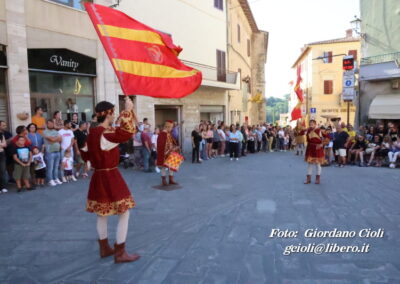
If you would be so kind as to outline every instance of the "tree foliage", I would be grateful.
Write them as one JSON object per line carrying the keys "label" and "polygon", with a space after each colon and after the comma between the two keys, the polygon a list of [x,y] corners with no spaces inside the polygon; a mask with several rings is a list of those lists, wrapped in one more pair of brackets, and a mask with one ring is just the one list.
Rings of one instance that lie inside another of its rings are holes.
{"label": "tree foliage", "polygon": [[266,113],[267,111],[267,118],[266,118],[268,123],[275,123],[279,118],[281,113],[288,113],[288,99],[290,95],[286,94],[282,100],[282,98],[272,97],[267,98]]}

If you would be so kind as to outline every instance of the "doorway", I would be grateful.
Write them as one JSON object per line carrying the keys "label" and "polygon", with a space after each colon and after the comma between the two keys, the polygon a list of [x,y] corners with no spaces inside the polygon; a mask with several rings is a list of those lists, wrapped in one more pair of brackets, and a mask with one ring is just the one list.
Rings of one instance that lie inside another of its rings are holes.
{"label": "doorway", "polygon": [[155,105],[155,127],[159,127],[161,131],[166,120],[171,120],[175,122],[179,125],[179,144],[182,148],[183,138],[183,131],[181,106],[173,105]]}

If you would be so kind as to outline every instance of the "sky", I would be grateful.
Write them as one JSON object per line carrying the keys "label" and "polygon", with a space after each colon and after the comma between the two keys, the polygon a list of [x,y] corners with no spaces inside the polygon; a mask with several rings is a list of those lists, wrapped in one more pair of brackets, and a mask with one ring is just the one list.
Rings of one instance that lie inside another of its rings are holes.
{"label": "sky", "polygon": [[269,32],[269,42],[266,69],[266,97],[272,96],[281,98],[290,91],[289,81],[294,79],[293,73],[295,72],[291,67],[301,52],[300,50],[305,44],[317,41],[345,37],[345,31],[351,28],[350,20],[353,21],[355,15],[359,16],[359,0],[248,0],[259,29],[264,30]]}

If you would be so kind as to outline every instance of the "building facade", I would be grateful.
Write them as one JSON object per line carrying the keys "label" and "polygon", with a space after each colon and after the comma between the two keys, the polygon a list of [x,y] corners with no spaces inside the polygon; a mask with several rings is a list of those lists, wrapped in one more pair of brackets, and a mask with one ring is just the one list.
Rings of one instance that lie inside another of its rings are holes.
{"label": "building facade", "polygon": [[267,53],[268,39],[268,33],[264,31],[259,30],[249,6],[247,0],[228,0],[228,69],[236,71],[241,74],[241,84],[239,90],[230,90],[228,94],[229,123],[241,123],[256,124],[266,120],[265,103],[265,66]]}
{"label": "building facade", "polygon": [[[310,118],[314,118],[319,124],[331,123],[337,121],[347,122],[347,103],[342,100],[343,80],[343,71],[342,64],[343,56],[350,55],[354,56],[355,62],[359,62],[360,48],[360,39],[352,36],[351,30],[348,30],[345,38],[316,42],[305,45],[301,54],[293,65],[294,74],[297,74],[297,69],[299,65],[301,69],[301,75],[303,80],[301,86],[304,93],[304,114]],[[353,124],[355,117],[355,106],[352,102],[349,107],[349,123]],[[293,105],[298,101],[294,99]],[[296,82],[295,75],[292,79]],[[291,97],[295,97],[293,93]]]}
{"label": "building facade", "polygon": [[[70,119],[73,113],[78,113],[79,119],[88,121],[93,113],[94,106],[98,101],[107,100],[115,104],[118,111],[123,104],[123,95],[113,69],[83,6],[84,1],[76,0],[65,1],[57,0],[0,0],[0,119],[8,122],[12,131],[19,125],[25,125],[29,123],[35,107],[43,106],[45,118],[51,118],[56,110],[60,110],[64,119]],[[175,44],[183,47],[180,59],[186,64],[203,72],[203,82],[197,91],[182,99],[162,99],[132,95],[139,119],[147,118],[152,126],[161,126],[166,119],[171,119],[177,122],[180,128],[180,142],[185,151],[191,149],[191,133],[195,126],[202,120],[231,122],[231,113],[228,92],[242,90],[244,85],[239,71],[240,67],[230,68],[228,54],[228,13],[226,0],[191,1],[187,0],[137,0],[133,1],[121,1],[117,9],[158,30],[172,35]],[[245,53],[247,53],[247,40],[250,39],[251,54],[255,54],[263,63],[254,64],[257,68],[245,69],[247,78],[255,77],[263,79],[250,81],[249,88],[263,91],[267,38],[267,33],[259,31],[257,36],[251,33],[246,36]],[[90,2],[107,6],[115,4],[115,0],[95,0]],[[245,61],[250,66],[254,58],[248,56]]]}
{"label": "building facade", "polygon": [[[19,125],[25,125],[30,122],[33,111],[36,106],[43,106],[45,118],[51,118],[56,110],[61,111],[64,119],[71,118],[72,113],[78,113],[80,120],[90,120],[95,102],[106,99],[116,104],[120,90],[111,66],[106,56],[89,19],[80,1],[20,0],[0,0],[0,119],[8,122],[12,131]],[[113,1],[109,0],[95,1],[104,5],[111,5]]]}
{"label": "building facade", "polygon": [[400,2],[396,0],[387,0],[383,1],[369,0],[360,0],[361,20],[362,48],[362,56],[360,70],[360,95],[359,106],[357,110],[357,119],[359,124],[363,124],[369,121],[380,120],[400,120],[400,32]]}

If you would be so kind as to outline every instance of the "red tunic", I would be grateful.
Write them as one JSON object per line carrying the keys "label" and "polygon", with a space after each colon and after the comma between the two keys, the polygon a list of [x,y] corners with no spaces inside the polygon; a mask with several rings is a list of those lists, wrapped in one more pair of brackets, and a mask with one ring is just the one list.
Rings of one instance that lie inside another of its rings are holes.
{"label": "red tunic", "polygon": [[106,129],[100,126],[91,129],[87,139],[87,149],[82,149],[81,153],[84,160],[91,162],[91,166],[95,169],[91,179],[86,207],[87,211],[103,216],[122,214],[136,205],[133,198],[124,180],[117,167],[118,167],[120,156],[118,144],[129,140],[132,136],[134,132],[133,121],[133,114],[125,111],[121,115],[121,127]]}
{"label": "red tunic", "polygon": [[178,146],[178,144],[174,138],[172,136],[170,132],[162,131],[159,135],[157,139],[157,166],[164,167],[164,164],[165,160],[170,152],[174,147]]}
{"label": "red tunic", "polygon": [[305,161],[309,163],[319,164],[323,164],[325,161],[324,145],[327,140],[326,141],[327,138],[329,142],[329,140],[328,136],[323,133],[322,133],[321,129],[317,128],[313,129],[310,128],[306,131],[307,145],[305,156]]}

